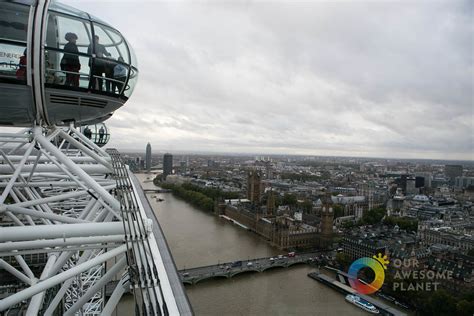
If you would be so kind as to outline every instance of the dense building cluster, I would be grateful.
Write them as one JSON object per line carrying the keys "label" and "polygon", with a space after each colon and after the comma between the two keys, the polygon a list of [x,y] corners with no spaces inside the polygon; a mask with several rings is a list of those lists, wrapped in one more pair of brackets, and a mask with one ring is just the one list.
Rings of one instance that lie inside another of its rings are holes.
{"label": "dense building cluster", "polygon": [[[390,260],[383,291],[410,305],[429,304],[431,290],[443,289],[458,300],[464,300],[474,289],[474,164],[470,162],[417,161],[401,160],[325,157],[302,157],[274,156],[270,158],[238,156],[175,155],[173,172],[166,178],[166,182],[187,187],[186,182],[203,190],[212,189],[233,194],[232,198],[213,199],[215,205],[214,212],[224,219],[256,233],[273,245],[282,249],[305,251],[311,249],[333,249],[337,259],[331,262],[344,270],[356,259],[373,256],[382,253]],[[157,157],[154,164],[159,167],[154,171],[159,175],[163,161],[162,157]],[[425,292],[426,296],[412,295],[418,289]],[[431,279],[419,279],[420,275],[436,276]]]}
{"label": "dense building cluster", "polygon": [[[414,257],[422,263],[420,269],[424,270],[445,268],[451,270],[454,276],[453,280],[444,282],[443,286],[448,289],[472,287],[474,243],[474,214],[473,210],[474,194],[474,165],[468,162],[455,164],[451,162],[327,157],[297,157],[279,156],[265,157],[190,155],[174,155],[169,163],[169,154],[152,156],[152,173],[166,174],[166,183],[180,184],[189,183],[201,188],[210,188],[235,194],[239,198],[226,199],[213,197],[216,214],[260,235],[270,243],[282,249],[338,249],[350,260],[382,253],[386,254],[392,259],[406,260]],[[129,155],[130,162],[140,161],[142,155]]]}

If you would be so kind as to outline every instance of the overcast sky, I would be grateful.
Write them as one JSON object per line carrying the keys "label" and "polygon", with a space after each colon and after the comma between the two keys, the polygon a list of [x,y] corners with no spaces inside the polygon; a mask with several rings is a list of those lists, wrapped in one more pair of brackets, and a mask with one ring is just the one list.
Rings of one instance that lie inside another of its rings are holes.
{"label": "overcast sky", "polygon": [[62,1],[103,19],[120,30],[133,46],[139,62],[139,82],[131,99],[106,122],[112,133],[110,145],[120,149],[145,149],[146,143],[151,142],[153,150],[233,152],[264,154],[299,154],[450,159],[474,159],[474,80],[473,75],[474,1],[318,1],[311,2],[277,1],[209,1],[201,2],[109,1]]}

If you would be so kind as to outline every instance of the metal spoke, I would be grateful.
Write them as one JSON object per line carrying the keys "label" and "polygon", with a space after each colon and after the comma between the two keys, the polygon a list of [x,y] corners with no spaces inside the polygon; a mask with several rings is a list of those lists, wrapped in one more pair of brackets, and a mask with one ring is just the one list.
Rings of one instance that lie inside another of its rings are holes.
{"label": "metal spoke", "polygon": [[[7,310],[25,303],[28,313],[51,315],[59,308],[63,308],[62,313],[91,315],[112,313],[124,292],[132,290],[139,313],[151,315],[168,315],[170,306],[174,313],[178,311],[170,286],[164,291],[162,281],[169,282],[167,275],[157,275],[165,272],[162,266],[157,267],[157,262],[161,262],[159,251],[151,229],[151,220],[146,216],[134,185],[119,153],[115,150],[103,151],[73,127],[63,129],[54,127],[50,130],[36,127],[32,131],[26,130],[18,134],[0,135],[6,141],[0,147],[0,204],[0,219],[4,219],[0,228],[0,278],[12,276],[20,286],[19,291],[0,300],[0,310]],[[121,277],[124,267],[126,272],[110,297],[105,297],[105,287],[108,282]],[[105,261],[113,258],[118,262],[107,270]],[[26,144],[16,145],[20,139],[27,140]],[[12,144],[14,149],[5,149]]]}

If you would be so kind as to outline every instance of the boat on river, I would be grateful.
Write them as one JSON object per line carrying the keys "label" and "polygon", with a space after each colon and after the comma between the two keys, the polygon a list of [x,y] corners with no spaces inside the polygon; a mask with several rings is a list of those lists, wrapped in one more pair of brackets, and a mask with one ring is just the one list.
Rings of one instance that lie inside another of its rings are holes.
{"label": "boat on river", "polygon": [[349,294],[345,297],[346,301],[347,301],[357,306],[358,307],[363,309],[371,313],[375,314],[379,314],[379,311],[374,305],[367,301],[356,295]]}

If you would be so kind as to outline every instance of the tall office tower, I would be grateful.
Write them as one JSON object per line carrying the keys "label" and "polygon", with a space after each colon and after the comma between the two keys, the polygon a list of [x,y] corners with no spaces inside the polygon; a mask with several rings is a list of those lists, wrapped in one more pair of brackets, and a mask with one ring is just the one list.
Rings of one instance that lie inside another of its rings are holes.
{"label": "tall office tower", "polygon": [[272,161],[269,159],[264,162],[265,168],[266,179],[273,179],[273,176]]}
{"label": "tall office tower", "polygon": [[463,173],[463,169],[462,165],[446,165],[445,168],[445,175],[450,179],[448,179],[450,184],[453,185],[455,184],[455,178],[457,177],[461,177]]}
{"label": "tall office tower", "polygon": [[408,174],[402,174],[400,177],[400,186],[402,189],[404,194],[406,194],[407,188],[407,184]]}
{"label": "tall office tower", "polygon": [[172,174],[173,166],[173,158],[172,154],[169,153],[165,153],[163,159],[163,175],[165,179],[168,175]]}
{"label": "tall office tower", "polygon": [[470,186],[474,186],[474,177],[467,177],[463,176],[465,177],[456,177],[455,180],[455,185],[458,189],[462,189],[466,188]]}
{"label": "tall office tower", "polygon": [[140,165],[142,164],[140,164],[141,160],[141,157],[136,157],[135,159],[135,163],[138,169],[140,169]]}
{"label": "tall office tower", "polygon": [[418,172],[415,174],[416,178],[416,186],[417,188],[421,187],[430,188],[431,186],[432,174],[429,172]]}
{"label": "tall office tower", "polygon": [[216,162],[214,160],[210,159],[207,161],[207,166],[213,168],[211,167],[215,167],[216,166]]}
{"label": "tall office tower", "polygon": [[146,147],[145,164],[145,165],[147,172],[150,172],[151,168],[151,146],[149,142]]}
{"label": "tall office tower", "polygon": [[416,178],[412,177],[408,177],[406,181],[406,194],[409,195],[413,195],[417,194],[419,190],[416,187]]}
{"label": "tall office tower", "polygon": [[247,190],[247,197],[251,202],[253,204],[257,204],[257,206],[260,202],[260,195],[261,179],[261,175],[258,171],[254,170],[250,170],[248,173]]}
{"label": "tall office tower", "polygon": [[182,175],[185,175],[187,171],[187,162],[183,160],[181,161],[180,162],[180,171]]}
{"label": "tall office tower", "polygon": [[421,188],[425,186],[425,178],[421,176],[416,176],[415,179],[415,187],[417,188]]}

